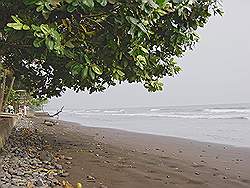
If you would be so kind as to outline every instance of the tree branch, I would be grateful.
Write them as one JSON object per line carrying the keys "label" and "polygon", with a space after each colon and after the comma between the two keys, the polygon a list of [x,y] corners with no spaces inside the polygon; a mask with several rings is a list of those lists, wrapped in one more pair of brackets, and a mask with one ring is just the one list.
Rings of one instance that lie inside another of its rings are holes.
{"label": "tree branch", "polygon": [[56,111],[58,112],[52,115],[48,115],[51,117],[54,117],[59,115],[61,112],[62,114],[62,112],[64,108],[64,107],[63,105],[59,111]]}

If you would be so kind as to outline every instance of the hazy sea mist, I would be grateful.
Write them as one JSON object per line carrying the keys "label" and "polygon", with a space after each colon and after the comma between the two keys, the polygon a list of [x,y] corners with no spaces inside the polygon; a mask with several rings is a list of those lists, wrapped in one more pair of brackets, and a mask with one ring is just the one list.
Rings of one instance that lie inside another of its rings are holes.
{"label": "hazy sea mist", "polygon": [[[146,133],[158,135],[171,136],[191,139],[199,141],[211,142],[232,145],[242,147],[250,147],[250,104],[233,104],[231,105],[208,105],[168,107],[149,107],[127,108],[87,109],[82,108],[78,109],[70,108],[64,110],[60,117],[63,120],[77,122],[85,126],[95,127],[112,128],[142,133]],[[56,110],[54,109],[46,109],[52,113]]]}

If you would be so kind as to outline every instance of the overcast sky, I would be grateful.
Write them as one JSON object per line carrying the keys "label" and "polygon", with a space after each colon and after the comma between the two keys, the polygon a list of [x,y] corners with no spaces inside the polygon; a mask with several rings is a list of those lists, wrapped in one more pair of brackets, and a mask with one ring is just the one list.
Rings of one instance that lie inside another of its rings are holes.
{"label": "overcast sky", "polygon": [[239,103],[250,102],[250,62],[249,58],[250,54],[250,10],[250,0],[224,0],[224,9],[225,13],[224,17],[213,17],[200,33],[201,39],[194,51],[188,53],[185,57],[180,60],[183,70],[180,75],[173,78],[165,78],[165,88],[163,92],[153,93],[149,93],[140,85],[133,85],[123,84],[109,89],[102,93],[94,94],[90,95],[86,93],[80,93],[76,94],[71,91],[66,92],[61,98],[51,100],[49,106],[57,108],[63,105],[68,108],[96,108],[119,107],[152,106],[187,105],[194,104],[214,104]]}

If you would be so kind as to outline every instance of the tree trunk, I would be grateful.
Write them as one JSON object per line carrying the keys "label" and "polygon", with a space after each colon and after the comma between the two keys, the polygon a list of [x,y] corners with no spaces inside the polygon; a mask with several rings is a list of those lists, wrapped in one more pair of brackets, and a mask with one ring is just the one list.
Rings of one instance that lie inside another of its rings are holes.
{"label": "tree trunk", "polygon": [[10,87],[9,85],[7,93],[4,97],[4,100],[2,105],[3,107],[4,108],[5,108],[9,98],[11,91],[12,91],[15,80],[15,77],[13,77],[11,78]]}
{"label": "tree trunk", "polygon": [[5,92],[6,78],[7,74],[5,70],[3,70],[3,76],[2,81],[0,85],[0,112],[4,111],[3,110],[3,105]]}

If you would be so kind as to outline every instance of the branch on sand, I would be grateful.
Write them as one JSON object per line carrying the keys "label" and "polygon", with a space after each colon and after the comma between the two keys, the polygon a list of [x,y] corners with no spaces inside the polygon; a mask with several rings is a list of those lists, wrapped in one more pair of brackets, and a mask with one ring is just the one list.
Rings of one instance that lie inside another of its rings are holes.
{"label": "branch on sand", "polygon": [[59,116],[60,112],[61,114],[64,108],[64,106],[62,106],[60,110],[56,110],[58,111],[54,114],[52,115],[48,115],[51,117]]}

